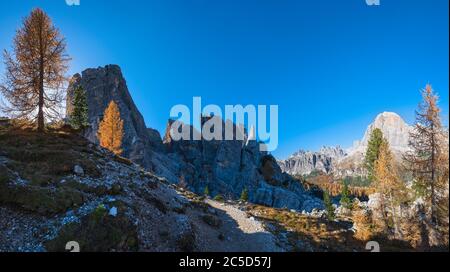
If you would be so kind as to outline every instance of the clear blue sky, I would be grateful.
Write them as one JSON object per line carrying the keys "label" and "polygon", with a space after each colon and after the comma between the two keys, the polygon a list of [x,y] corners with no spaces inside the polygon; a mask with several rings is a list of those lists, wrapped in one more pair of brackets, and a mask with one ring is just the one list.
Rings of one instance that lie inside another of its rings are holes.
{"label": "clear blue sky", "polygon": [[81,0],[81,7],[68,7],[63,0],[46,0],[8,1],[0,0],[0,49],[9,49],[15,31],[19,26],[22,18],[34,7],[41,7],[50,15],[67,39],[69,52],[73,59],[69,72],[74,73],[89,67],[95,67],[113,63],[121,66],[132,95],[148,126],[163,131],[171,107],[176,104],[192,104],[192,96],[201,96],[204,103],[224,104],[279,104],[280,134],[279,148],[274,154],[281,159],[300,148],[316,150],[323,145],[351,146],[353,140],[361,138],[366,127],[380,111],[395,111],[409,122],[413,121],[415,108],[420,100],[419,90],[429,81],[440,94],[445,123],[448,124],[449,55],[448,0],[381,0],[380,7],[367,6],[364,0],[159,0],[142,1],[110,0]]}

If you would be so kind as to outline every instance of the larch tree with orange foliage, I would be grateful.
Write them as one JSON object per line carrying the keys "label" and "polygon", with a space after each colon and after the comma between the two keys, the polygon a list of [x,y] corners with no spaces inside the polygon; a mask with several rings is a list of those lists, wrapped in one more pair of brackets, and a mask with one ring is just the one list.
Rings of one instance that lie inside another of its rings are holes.
{"label": "larch tree with orange foliage", "polygon": [[117,105],[114,101],[111,101],[107,108],[105,110],[103,119],[99,125],[98,136],[99,141],[101,146],[109,150],[115,154],[118,155],[122,154],[122,142],[124,133],[123,130],[123,120],[121,119],[119,107]]}
{"label": "larch tree with orange foliage", "polygon": [[416,123],[413,130],[410,134],[410,144],[411,152],[407,153],[404,158],[413,176],[414,188],[417,195],[425,200],[425,210],[430,227],[430,233],[438,234],[442,237],[435,236],[435,241],[446,243],[448,247],[449,211],[449,164],[448,133],[441,123],[440,114],[440,109],[438,105],[438,96],[429,84],[422,91],[422,95],[423,99],[416,113]]}
{"label": "larch tree with orange foliage", "polygon": [[391,152],[387,140],[383,138],[379,150],[379,158],[375,161],[373,171],[373,185],[376,191],[379,195],[379,206],[378,208],[383,221],[381,225],[385,230],[393,230],[394,237],[400,234],[399,217],[397,213],[398,208],[401,203],[403,198],[402,195],[405,190],[404,184],[398,174],[398,170]]}
{"label": "larch tree with orange foliage", "polygon": [[[435,224],[439,224],[439,210],[443,207],[439,207],[440,197],[448,194],[449,169],[448,164],[448,135],[442,125],[440,117],[440,110],[438,106],[438,97],[434,92],[430,84],[422,92],[423,100],[416,112],[416,123],[413,130],[410,134],[410,146],[412,150],[405,157],[409,167],[413,174],[415,182],[415,187],[418,193],[427,200],[430,213],[431,222]],[[448,214],[448,207],[446,213]]]}
{"label": "larch tree with orange foliage", "polygon": [[69,58],[66,53],[66,43],[60,32],[53,24],[50,18],[43,10],[37,8],[32,11],[30,15],[24,19],[22,27],[17,31],[13,43],[13,54],[6,51],[4,53],[4,61],[6,70],[4,82],[0,86],[0,92],[7,101],[7,104],[3,103],[2,110],[14,118],[36,122],[38,131],[43,132],[45,125],[45,120],[54,121],[62,116],[61,110],[64,97],[65,85],[67,81],[65,74],[67,71]]}

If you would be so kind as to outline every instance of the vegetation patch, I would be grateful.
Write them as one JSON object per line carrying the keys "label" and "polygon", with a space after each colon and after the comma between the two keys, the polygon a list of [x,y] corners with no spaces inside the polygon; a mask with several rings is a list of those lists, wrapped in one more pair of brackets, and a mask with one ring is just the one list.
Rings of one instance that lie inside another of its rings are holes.
{"label": "vegetation patch", "polygon": [[62,189],[56,188],[48,188],[36,186],[13,185],[0,179],[0,203],[10,205],[30,211],[45,215],[48,215],[60,213],[67,211],[69,208],[78,207],[84,202],[84,195],[80,192],[76,190],[67,188]]}
{"label": "vegetation patch", "polygon": [[72,223],[67,225],[61,230],[56,238],[45,243],[46,249],[51,252],[61,252],[65,251],[65,246],[68,241],[78,241],[81,252],[105,252],[118,251],[122,252],[138,250],[138,240],[136,228],[130,220],[125,214],[126,209],[125,205],[118,205],[118,213],[115,217],[108,214],[108,210],[102,204],[90,214],[81,219],[81,223]]}
{"label": "vegetation patch", "polygon": [[93,177],[100,177],[101,173],[95,162],[96,153],[89,149],[89,142],[75,134],[66,133],[61,131],[49,131],[46,133],[38,133],[29,129],[24,129],[12,128],[4,132],[0,133],[0,153],[4,154],[9,160],[7,167],[19,173],[22,178],[30,181],[35,185],[48,185],[59,181],[63,177],[73,173],[75,165],[79,165],[84,169],[85,175]]}
{"label": "vegetation patch", "polygon": [[327,191],[331,196],[335,197],[340,195],[343,189],[343,185],[346,184],[348,188],[349,195],[353,197],[357,197],[363,199],[367,199],[370,194],[375,193],[372,187],[361,186],[362,183],[354,183],[348,180],[351,178],[347,178],[342,181],[335,180],[331,175],[311,175],[313,176],[303,177],[297,176],[296,178],[301,182],[304,188],[312,192],[316,197],[322,198],[323,191]]}
{"label": "vegetation patch", "polygon": [[119,195],[121,194],[123,190],[121,186],[119,184],[115,184],[110,188],[104,185],[92,186],[89,185],[78,181],[73,179],[68,179],[63,183],[58,184],[58,188],[68,188],[80,191],[85,193],[92,194],[97,196],[114,195]]}
{"label": "vegetation patch", "polygon": [[161,212],[164,214],[166,214],[168,209],[164,203],[160,200],[154,197],[147,197],[146,200],[148,201]]}
{"label": "vegetation patch", "polygon": [[222,224],[222,221],[216,216],[207,214],[202,216],[201,215],[201,219],[207,224],[212,227],[216,228],[220,228]]}
{"label": "vegetation patch", "polygon": [[[362,251],[366,251],[365,246],[367,242],[354,236],[354,232],[348,229],[343,222],[330,221],[324,218],[318,218],[283,210],[254,205],[250,205],[247,210],[252,216],[257,217],[269,223],[275,227],[273,233],[277,235],[282,232],[287,232],[287,237],[293,251],[301,251],[310,250],[316,252],[333,251],[345,252]],[[377,240],[383,248],[383,251],[409,251],[413,249],[406,243],[401,243],[398,241],[390,240],[385,237],[379,236]]]}
{"label": "vegetation patch", "polygon": [[129,166],[133,165],[133,162],[130,160],[126,158],[116,155],[113,158],[115,161]]}
{"label": "vegetation patch", "polygon": [[192,232],[186,232],[181,235],[176,242],[179,249],[183,252],[193,252],[195,249],[195,234]]}
{"label": "vegetation patch", "polygon": [[11,179],[10,174],[8,170],[4,165],[0,165],[0,186],[2,186],[2,184],[7,184],[10,180]]}

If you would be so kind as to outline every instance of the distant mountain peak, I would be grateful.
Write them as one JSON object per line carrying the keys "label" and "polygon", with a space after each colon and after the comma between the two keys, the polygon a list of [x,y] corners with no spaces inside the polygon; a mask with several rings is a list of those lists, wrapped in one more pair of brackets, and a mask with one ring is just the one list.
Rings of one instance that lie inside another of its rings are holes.
{"label": "distant mountain peak", "polygon": [[409,134],[413,128],[405,122],[399,114],[392,112],[384,112],[379,114],[378,114],[373,123],[370,124],[367,129],[362,140],[356,142],[352,148],[349,153],[358,152],[364,152],[367,147],[371,132],[377,128],[381,130],[384,136],[388,141],[392,150],[395,152],[404,152],[408,150]]}
{"label": "distant mountain peak", "polygon": [[[408,150],[409,134],[412,129],[402,118],[400,115],[394,112],[383,112],[378,114],[372,123],[368,126],[362,139],[355,142],[352,148],[344,151],[340,146],[332,147],[323,146],[318,152],[300,150],[296,152],[287,159],[279,162],[281,169],[287,173],[294,175],[306,175],[316,170],[328,173],[335,172],[350,174],[354,171],[363,159],[367,147],[371,132],[376,128],[380,129],[390,145],[391,150],[396,154],[404,153]],[[352,169],[348,171],[347,166],[351,166]]]}
{"label": "distant mountain peak", "polygon": [[324,146],[317,152],[310,151],[306,151],[301,149],[292,155],[287,159],[279,162],[280,168],[285,172],[292,175],[307,175],[314,171],[320,171],[326,173],[330,173],[337,162],[346,155],[345,151],[339,146],[334,147]]}

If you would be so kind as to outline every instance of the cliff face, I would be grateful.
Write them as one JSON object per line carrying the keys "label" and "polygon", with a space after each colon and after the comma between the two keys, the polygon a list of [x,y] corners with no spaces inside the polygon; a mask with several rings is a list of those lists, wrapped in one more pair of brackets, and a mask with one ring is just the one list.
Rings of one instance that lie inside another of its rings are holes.
{"label": "cliff face", "polygon": [[402,153],[408,151],[408,147],[409,135],[412,129],[398,114],[391,112],[385,112],[380,114],[375,118],[374,122],[369,125],[366,131],[362,140],[355,142],[353,146],[349,151],[350,155],[354,153],[362,152],[366,151],[371,132],[376,128],[380,129],[383,133],[383,135],[388,141],[390,145],[391,150],[395,153]]}
{"label": "cliff face", "polygon": [[[245,188],[249,191],[249,201],[270,206],[310,211],[322,206],[321,201],[311,196],[305,192],[301,184],[294,180],[287,174],[283,173],[273,157],[264,152],[259,152],[259,144],[245,136],[245,140],[221,141],[216,140],[210,141],[173,141],[170,136],[170,127],[173,121],[169,121],[163,142],[158,131],[150,128],[146,128],[144,120],[135,105],[131,97],[122,74],[118,66],[109,65],[105,67],[94,69],[88,69],[72,78],[67,97],[68,116],[72,110],[70,106],[74,88],[80,85],[86,90],[89,109],[89,121],[91,126],[87,131],[85,136],[92,142],[98,142],[96,133],[104,111],[109,102],[113,100],[118,104],[124,124],[123,156],[128,158],[160,176],[164,177],[172,183],[183,184],[193,191],[201,194],[207,186],[212,195],[220,194],[237,199]],[[203,122],[209,120],[204,117]],[[194,129],[190,128],[194,134]]]}
{"label": "cliff face", "polygon": [[[279,208],[283,207],[300,210],[310,211],[314,208],[322,208],[321,201],[309,195],[298,181],[294,180],[290,175],[283,173],[273,156],[259,150],[259,143],[245,135],[243,140],[221,141],[216,140],[210,141],[203,140],[197,141],[173,141],[169,134],[171,122],[169,120],[166,135],[164,139],[168,152],[168,157],[172,158],[172,163],[178,166],[174,173],[179,176],[194,192],[202,193],[207,186],[212,195],[220,194],[237,199],[245,188],[249,191],[249,201],[255,203]],[[189,127],[193,133],[197,133],[193,128]],[[223,129],[226,124],[222,123]],[[233,130],[236,131],[234,124]]]}
{"label": "cliff face", "polygon": [[363,162],[371,132],[376,128],[380,129],[387,140],[389,142],[390,148],[396,158],[400,160],[402,155],[409,150],[408,144],[409,140],[409,134],[412,129],[398,114],[391,112],[383,112],[376,117],[374,121],[368,127],[365,132],[364,136],[361,140],[354,143],[353,147],[348,150],[348,155],[341,160],[335,169],[334,172],[336,176],[361,176],[366,174],[366,171],[363,166]]}
{"label": "cliff face", "polygon": [[97,133],[100,121],[102,120],[104,111],[111,101],[115,101],[119,107],[122,118],[124,122],[123,156],[129,158],[133,161],[142,165],[147,166],[150,162],[149,155],[146,151],[152,145],[161,148],[162,144],[161,139],[158,141],[153,132],[149,132],[145,125],[144,119],[138,110],[131,97],[125,80],[119,67],[115,65],[109,65],[95,69],[88,69],[79,74],[74,75],[70,83],[67,93],[67,115],[70,115],[72,109],[70,105],[73,98],[73,91],[76,87],[81,86],[86,90],[89,109],[89,122],[91,126],[85,133],[85,137],[92,142],[98,143]]}
{"label": "cliff face", "polygon": [[85,133],[85,137],[92,142],[98,143],[97,133],[100,121],[102,120],[104,111],[111,101],[115,101],[119,107],[124,124],[123,156],[129,158],[133,161],[146,167],[150,167],[152,155],[150,151],[163,149],[162,141],[158,133],[153,130],[147,130],[144,120],[134,103],[130,94],[125,80],[122,74],[120,67],[115,65],[108,65],[108,66],[85,70],[81,74],[77,74],[72,77],[67,93],[67,110],[66,115],[69,116],[72,110],[71,103],[73,96],[73,92],[77,86],[82,86],[87,93],[87,98],[89,110],[89,120],[90,126]]}

